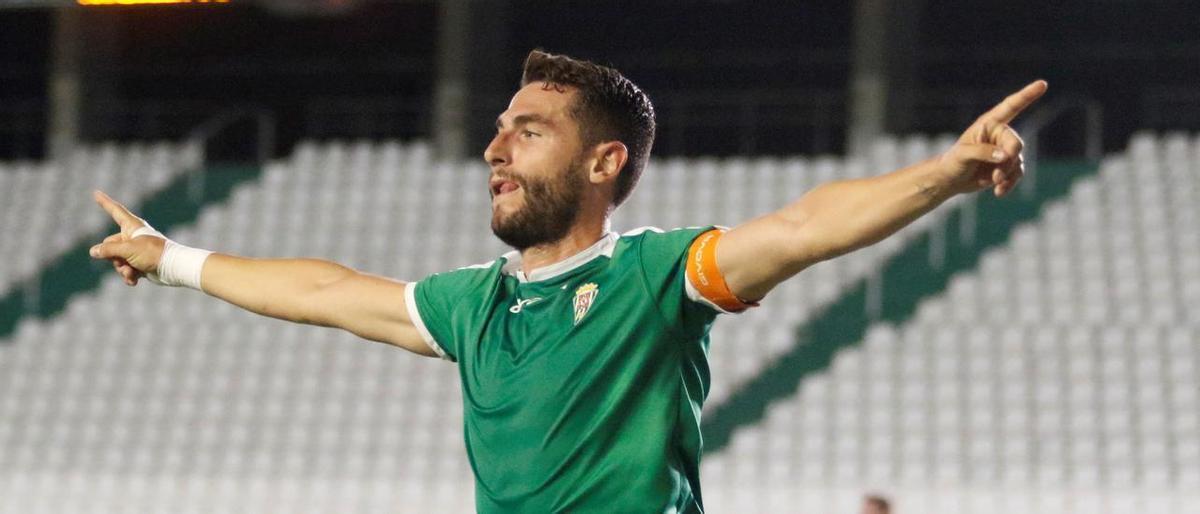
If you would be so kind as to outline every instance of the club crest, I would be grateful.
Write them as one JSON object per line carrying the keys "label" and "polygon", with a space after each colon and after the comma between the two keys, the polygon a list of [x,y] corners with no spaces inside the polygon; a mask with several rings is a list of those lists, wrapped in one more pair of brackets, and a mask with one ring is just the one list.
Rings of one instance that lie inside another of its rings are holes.
{"label": "club crest", "polygon": [[598,292],[598,286],[594,283],[586,283],[576,289],[573,303],[574,307],[574,324],[577,325],[590,309]]}

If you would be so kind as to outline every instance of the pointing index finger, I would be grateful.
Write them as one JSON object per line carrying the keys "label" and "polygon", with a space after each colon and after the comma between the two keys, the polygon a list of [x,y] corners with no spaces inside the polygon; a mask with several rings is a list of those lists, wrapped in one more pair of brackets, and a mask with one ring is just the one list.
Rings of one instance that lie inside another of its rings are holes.
{"label": "pointing index finger", "polygon": [[984,115],[983,117],[1001,124],[1008,124],[1030,105],[1040,98],[1048,90],[1048,83],[1044,80],[1036,80],[1015,93],[1010,95]]}
{"label": "pointing index finger", "polygon": [[135,216],[127,210],[124,206],[101,191],[96,190],[93,195],[98,204],[109,214],[122,230],[136,228],[140,223],[140,219]]}

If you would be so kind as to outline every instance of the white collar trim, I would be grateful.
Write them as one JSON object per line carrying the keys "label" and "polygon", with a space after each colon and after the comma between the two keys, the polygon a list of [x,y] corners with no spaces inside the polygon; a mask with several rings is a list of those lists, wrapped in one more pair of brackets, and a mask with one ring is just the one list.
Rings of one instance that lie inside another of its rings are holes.
{"label": "white collar trim", "polygon": [[559,262],[536,269],[527,275],[521,270],[522,261],[520,252],[514,250],[502,255],[506,261],[501,270],[505,274],[516,277],[520,282],[535,282],[549,279],[571,271],[589,262],[599,256],[611,257],[619,236],[616,232],[608,232],[600,240],[589,247]]}

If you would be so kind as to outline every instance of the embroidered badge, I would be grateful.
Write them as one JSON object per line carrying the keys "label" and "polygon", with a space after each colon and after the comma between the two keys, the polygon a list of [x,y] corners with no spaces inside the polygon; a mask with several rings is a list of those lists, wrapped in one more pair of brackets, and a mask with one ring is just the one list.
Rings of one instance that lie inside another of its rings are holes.
{"label": "embroidered badge", "polygon": [[598,292],[598,286],[594,283],[586,283],[576,289],[574,299],[574,324],[578,324],[587,313],[591,307]]}

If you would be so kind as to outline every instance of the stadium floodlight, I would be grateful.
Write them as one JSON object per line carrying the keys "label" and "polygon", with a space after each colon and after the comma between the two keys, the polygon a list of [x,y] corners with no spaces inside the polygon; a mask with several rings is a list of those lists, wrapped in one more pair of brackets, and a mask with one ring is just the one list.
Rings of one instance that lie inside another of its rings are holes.
{"label": "stadium floodlight", "polygon": [[[153,6],[160,5],[169,6],[225,4],[256,5],[276,13],[292,15],[333,15],[348,12],[363,4],[366,0],[0,0],[0,10],[9,9],[77,7],[142,6]],[[410,0],[392,0],[397,2]]]}
{"label": "stadium floodlight", "polygon": [[80,6],[128,6],[151,5],[182,4],[226,4],[233,3],[233,0],[0,0],[0,9],[50,8]]}
{"label": "stadium floodlight", "polygon": [[212,4],[229,3],[231,0],[76,0],[78,5],[87,6],[112,5],[145,5],[168,4]]}

